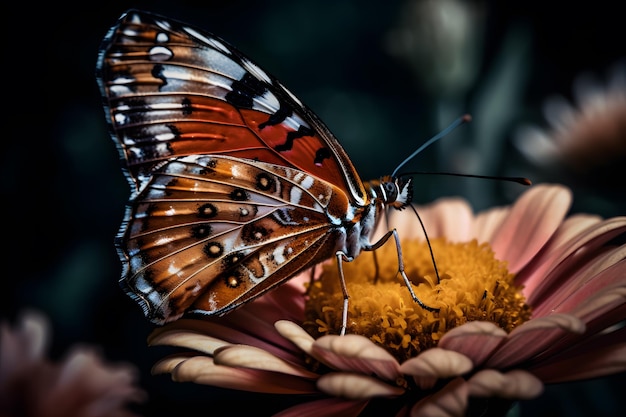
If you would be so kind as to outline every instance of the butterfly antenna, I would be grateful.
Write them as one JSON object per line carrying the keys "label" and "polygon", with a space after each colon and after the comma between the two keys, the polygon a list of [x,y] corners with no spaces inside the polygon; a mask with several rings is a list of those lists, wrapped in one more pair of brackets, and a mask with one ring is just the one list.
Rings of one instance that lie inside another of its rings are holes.
{"label": "butterfly antenna", "polygon": [[532,185],[532,181],[530,179],[523,177],[492,176],[484,175],[467,174],[450,172],[439,172],[417,171],[413,171],[400,174],[399,177],[418,175],[437,175],[452,176],[483,179],[507,181],[514,182],[519,184],[528,186]]}
{"label": "butterfly antenna", "polygon": [[433,250],[424,224],[420,216],[415,207],[411,204],[409,206],[415,214],[421,226],[421,228],[426,238],[427,245],[429,249],[430,254],[437,280],[437,284],[441,283],[440,282],[440,277],[435,259]]}
{"label": "butterfly antenna", "polygon": [[468,113],[458,118],[454,121],[447,127],[431,138],[423,144],[415,151],[397,166],[393,172],[391,176],[395,178],[398,171],[413,158],[418,154],[431,145],[448,134],[463,123],[467,123],[471,121],[471,117]]}

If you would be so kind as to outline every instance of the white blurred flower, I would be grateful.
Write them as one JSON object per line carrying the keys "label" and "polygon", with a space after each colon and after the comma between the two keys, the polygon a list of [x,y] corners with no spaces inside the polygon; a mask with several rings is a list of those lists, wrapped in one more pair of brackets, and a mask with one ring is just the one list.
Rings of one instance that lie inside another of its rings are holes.
{"label": "white blurred flower", "polygon": [[389,53],[406,61],[414,72],[421,86],[435,96],[463,93],[473,84],[478,73],[482,54],[482,43],[484,10],[478,3],[455,0],[412,0],[405,3],[396,27],[389,32],[386,43]]}
{"label": "white blurred flower", "polygon": [[543,112],[549,127],[545,129],[534,125],[525,125],[519,128],[514,137],[514,144],[528,160],[540,166],[551,167],[565,167],[577,175],[599,174],[607,173],[607,167],[620,167],[626,159],[626,60],[617,64],[612,70],[605,85],[588,74],[578,77],[573,86],[573,95],[576,102],[576,107],[568,102],[566,98],[559,96],[552,97],[546,100],[543,106]]}

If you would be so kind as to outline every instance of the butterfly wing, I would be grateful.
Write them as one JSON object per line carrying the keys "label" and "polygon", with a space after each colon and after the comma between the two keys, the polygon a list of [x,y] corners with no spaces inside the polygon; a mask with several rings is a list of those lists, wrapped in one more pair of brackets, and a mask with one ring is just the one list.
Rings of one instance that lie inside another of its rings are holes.
{"label": "butterfly wing", "polygon": [[350,206],[364,206],[367,202],[366,191],[353,165],[335,138],[314,114],[276,80],[227,43],[209,34],[178,22],[142,12],[131,11],[124,15],[105,38],[97,63],[98,78],[112,134],[125,163],[127,176],[134,190],[116,243],[124,266],[121,285],[143,308],[146,316],[158,323],[175,319],[188,310],[220,315],[261,294],[303,269],[332,256],[343,236],[341,231],[331,226],[328,213],[333,213],[333,221],[348,213]]}
{"label": "butterfly wing", "polygon": [[126,163],[130,180],[137,189],[159,161],[182,155],[205,154],[224,154],[293,167],[343,188],[356,205],[364,205],[367,199],[363,184],[344,150],[326,126],[291,93],[276,80],[226,42],[210,34],[176,21],[139,11],[128,11],[105,37],[97,65],[98,77],[114,138]]}
{"label": "butterfly wing", "polygon": [[335,245],[325,245],[326,240],[333,238],[325,211],[336,190],[332,185],[291,168],[219,155],[195,155],[173,159],[156,170],[129,207],[128,223],[119,239],[126,265],[123,286],[143,308],[146,316],[156,322],[170,321],[188,310],[197,310],[210,314],[221,314],[261,294],[303,268],[331,256]]}

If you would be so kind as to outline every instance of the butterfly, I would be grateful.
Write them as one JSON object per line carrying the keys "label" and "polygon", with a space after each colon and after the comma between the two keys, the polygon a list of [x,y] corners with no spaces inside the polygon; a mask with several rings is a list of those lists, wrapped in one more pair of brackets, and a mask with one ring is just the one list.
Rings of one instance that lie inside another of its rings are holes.
{"label": "butterfly", "polygon": [[132,192],[116,242],[123,269],[120,285],[142,308],[147,318],[159,325],[176,319],[189,312],[220,316],[271,290],[301,271],[334,257],[340,262],[351,260],[363,251],[373,251],[393,236],[398,248],[400,271],[405,279],[397,231],[391,230],[375,243],[369,240],[374,229],[388,208],[402,209],[412,201],[412,179],[388,176],[364,183],[346,152],[324,123],[280,82],[224,40],[186,24],[146,12],[131,10],[122,15],[104,38],[97,62],[97,77],[112,138],[116,142]]}

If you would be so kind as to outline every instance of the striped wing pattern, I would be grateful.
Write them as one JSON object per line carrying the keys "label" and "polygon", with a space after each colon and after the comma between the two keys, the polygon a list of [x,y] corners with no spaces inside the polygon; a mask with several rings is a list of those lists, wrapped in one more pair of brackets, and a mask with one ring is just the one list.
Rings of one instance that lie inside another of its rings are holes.
{"label": "striped wing pattern", "polygon": [[133,191],[116,244],[124,269],[120,283],[127,293],[141,305],[147,317],[157,324],[173,320],[190,311],[219,316],[256,297],[304,269],[330,257],[346,245],[346,217],[357,224],[356,211],[369,204],[367,191],[344,150],[323,123],[280,83],[230,45],[211,34],[165,18],[143,12],[128,11],[105,37],[97,63],[98,79],[112,136],[118,147]]}
{"label": "striped wing pattern", "polygon": [[198,310],[211,314],[222,314],[259,295],[306,267],[329,257],[335,252],[334,244],[326,244],[333,237],[325,211],[335,192],[333,186],[301,171],[286,167],[225,156],[187,156],[171,160],[154,172],[146,186],[130,204],[127,223],[117,242],[125,261],[123,286],[143,308],[147,316],[158,322],[170,320],[189,310]]}

